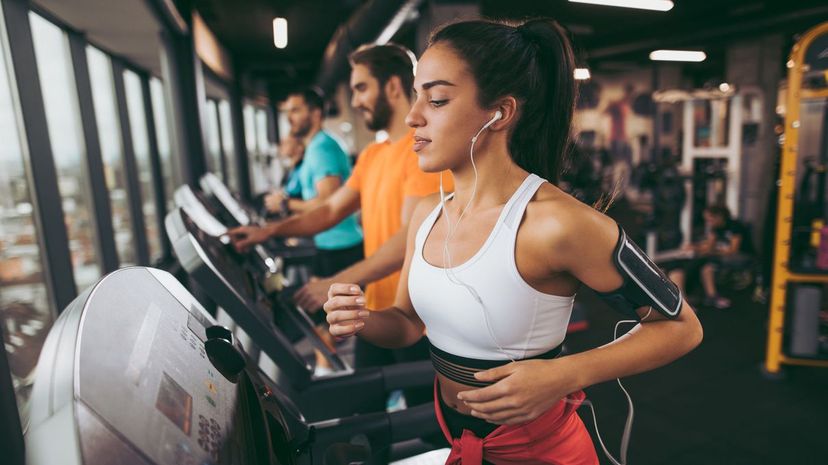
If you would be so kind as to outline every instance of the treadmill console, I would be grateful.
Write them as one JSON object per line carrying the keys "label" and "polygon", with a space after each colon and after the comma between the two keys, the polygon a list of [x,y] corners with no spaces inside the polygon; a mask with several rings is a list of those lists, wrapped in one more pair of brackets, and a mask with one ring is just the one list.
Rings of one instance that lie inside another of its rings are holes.
{"label": "treadmill console", "polygon": [[218,201],[233,217],[240,225],[247,225],[260,222],[261,220],[255,212],[245,209],[235,198],[223,182],[214,173],[207,173],[200,179],[200,186],[206,192],[214,196]]}
{"label": "treadmill console", "polygon": [[184,209],[194,220],[199,222],[199,227],[210,235],[218,237],[227,234],[227,227],[218,220],[213,213],[208,210],[204,203],[188,185],[182,185],[175,191],[174,198],[176,205]]}
{"label": "treadmill console", "polygon": [[154,269],[135,267],[115,271],[74,300],[60,316],[47,340],[40,358],[32,399],[32,420],[27,436],[27,463],[32,464],[123,464],[271,464],[279,462],[278,444],[270,442],[273,437],[287,441],[291,436],[281,410],[270,405],[265,409],[260,401],[261,382],[249,368],[234,383],[223,376],[210,360],[204,345],[216,323],[197,301],[168,273]]}

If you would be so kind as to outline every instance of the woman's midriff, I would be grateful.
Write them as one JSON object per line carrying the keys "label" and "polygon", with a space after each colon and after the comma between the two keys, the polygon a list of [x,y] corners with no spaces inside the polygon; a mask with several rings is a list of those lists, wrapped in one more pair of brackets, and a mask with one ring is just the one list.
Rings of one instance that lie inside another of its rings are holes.
{"label": "woman's midriff", "polygon": [[480,388],[467,385],[453,381],[441,374],[437,373],[440,391],[443,400],[449,407],[465,415],[471,415],[471,409],[463,402],[458,400],[457,395],[461,392]]}

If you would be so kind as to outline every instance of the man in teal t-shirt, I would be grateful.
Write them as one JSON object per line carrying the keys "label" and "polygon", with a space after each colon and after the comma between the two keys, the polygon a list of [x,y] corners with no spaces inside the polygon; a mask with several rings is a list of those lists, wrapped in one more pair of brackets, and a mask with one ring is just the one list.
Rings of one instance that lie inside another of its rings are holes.
{"label": "man in teal t-shirt", "polygon": [[[347,155],[336,140],[322,129],[323,111],[323,100],[315,91],[308,89],[300,92],[290,93],[283,107],[291,126],[291,136],[302,139],[306,148],[302,160],[296,167],[286,188],[286,194],[292,197],[300,196],[301,200],[294,198],[286,199],[289,211],[298,213],[313,209],[342,186],[351,174],[351,165]],[[318,250],[314,266],[314,275],[321,277],[328,277],[363,259],[362,231],[355,218],[352,214],[333,227],[314,236],[314,240]]]}

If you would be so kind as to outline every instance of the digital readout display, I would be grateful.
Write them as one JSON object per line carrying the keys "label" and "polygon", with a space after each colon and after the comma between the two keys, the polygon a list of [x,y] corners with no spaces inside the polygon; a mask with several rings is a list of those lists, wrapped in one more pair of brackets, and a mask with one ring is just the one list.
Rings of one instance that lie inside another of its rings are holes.
{"label": "digital readout display", "polygon": [[174,380],[166,373],[164,373],[160,384],[156,401],[156,408],[182,430],[186,435],[190,435],[192,411],[192,397]]}

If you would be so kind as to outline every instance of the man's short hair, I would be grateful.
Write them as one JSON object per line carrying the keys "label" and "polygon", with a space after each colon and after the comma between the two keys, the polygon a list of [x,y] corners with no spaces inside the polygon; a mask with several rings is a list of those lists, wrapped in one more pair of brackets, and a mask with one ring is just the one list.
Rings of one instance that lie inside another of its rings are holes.
{"label": "man's short hair", "polygon": [[296,95],[301,96],[310,110],[319,109],[323,116],[325,115],[324,106],[324,99],[319,90],[310,87],[298,90],[289,93],[288,97]]}
{"label": "man's short hair", "polygon": [[412,97],[412,90],[414,78],[414,67],[416,63],[416,59],[411,51],[401,45],[390,43],[383,45],[365,44],[349,55],[350,66],[362,65],[367,67],[374,78],[379,82],[380,86],[384,86],[392,76],[398,76],[405,92],[409,99]]}

